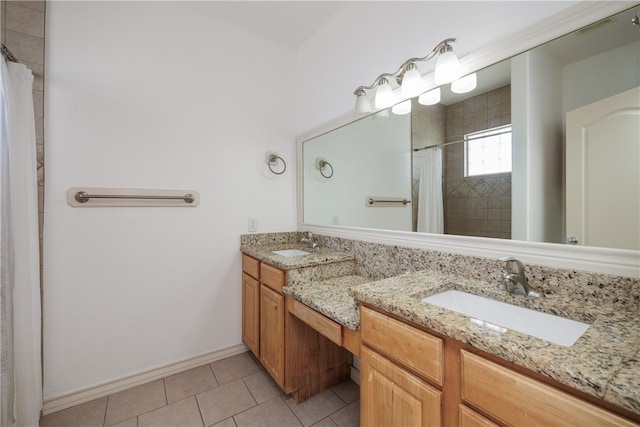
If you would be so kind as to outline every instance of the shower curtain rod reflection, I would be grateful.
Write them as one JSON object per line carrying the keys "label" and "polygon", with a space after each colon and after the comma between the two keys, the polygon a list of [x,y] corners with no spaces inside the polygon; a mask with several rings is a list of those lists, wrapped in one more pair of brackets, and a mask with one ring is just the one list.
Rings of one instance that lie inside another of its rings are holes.
{"label": "shower curtain rod reflection", "polygon": [[419,148],[411,150],[415,152],[436,148],[443,147],[450,145],[461,143],[466,141],[470,141],[480,139],[484,139],[490,137],[511,133],[511,129],[510,131],[499,132],[488,135],[484,135],[473,137],[466,138],[466,139],[449,142],[441,144],[436,144]]}
{"label": "shower curtain rod reflection", "polygon": [[15,57],[11,52],[4,44],[0,44],[0,53],[4,56],[7,61],[18,63],[17,59]]}

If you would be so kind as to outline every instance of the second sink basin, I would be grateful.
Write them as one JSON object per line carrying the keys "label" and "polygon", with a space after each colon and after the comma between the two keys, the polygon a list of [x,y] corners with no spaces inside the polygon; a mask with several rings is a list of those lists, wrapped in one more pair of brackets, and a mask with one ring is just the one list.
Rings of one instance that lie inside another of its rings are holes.
{"label": "second sink basin", "polygon": [[298,249],[284,249],[286,250],[281,250],[271,251],[276,254],[287,257],[306,255],[310,254],[310,252]]}
{"label": "second sink basin", "polygon": [[422,299],[421,301],[433,304],[471,317],[473,322],[486,326],[494,330],[503,331],[510,329],[552,342],[564,346],[572,346],[591,325],[569,319],[509,304],[483,297],[455,290],[449,290]]}

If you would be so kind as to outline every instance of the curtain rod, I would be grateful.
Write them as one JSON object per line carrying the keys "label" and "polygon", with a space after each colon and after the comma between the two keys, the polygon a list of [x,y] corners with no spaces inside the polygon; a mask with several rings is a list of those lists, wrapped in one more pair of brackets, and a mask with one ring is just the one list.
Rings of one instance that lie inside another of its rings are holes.
{"label": "curtain rod", "polygon": [[18,61],[8,48],[3,44],[0,44],[0,52],[8,61],[18,63]]}
{"label": "curtain rod", "polygon": [[483,135],[455,141],[445,143],[441,144],[437,144],[413,149],[412,151],[416,152],[434,148],[437,148],[460,143],[467,141],[470,141],[478,139],[482,139],[490,137],[495,136],[511,133],[513,131],[509,130],[510,131],[505,131],[501,132],[493,133],[489,135]]}

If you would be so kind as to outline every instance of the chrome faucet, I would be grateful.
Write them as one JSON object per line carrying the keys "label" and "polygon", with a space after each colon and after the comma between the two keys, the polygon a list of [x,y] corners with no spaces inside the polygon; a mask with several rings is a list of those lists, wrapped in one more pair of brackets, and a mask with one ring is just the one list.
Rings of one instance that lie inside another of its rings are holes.
{"label": "chrome faucet", "polygon": [[544,294],[536,291],[529,285],[526,276],[524,266],[522,262],[512,257],[507,257],[499,259],[506,262],[506,272],[502,274],[505,281],[504,288],[508,292],[513,295],[521,295],[530,298],[543,298]]}
{"label": "chrome faucet", "polygon": [[303,242],[308,243],[308,248],[313,249],[319,248],[319,245],[314,241],[314,237],[312,232],[309,231],[305,233],[306,237],[307,238],[303,237],[300,242]]}

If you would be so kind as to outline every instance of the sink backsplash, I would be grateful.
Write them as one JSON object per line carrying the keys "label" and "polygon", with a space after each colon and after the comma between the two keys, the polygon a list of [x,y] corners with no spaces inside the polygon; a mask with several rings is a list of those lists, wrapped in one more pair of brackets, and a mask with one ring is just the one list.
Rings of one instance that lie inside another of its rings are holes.
{"label": "sink backsplash", "polygon": [[[356,263],[356,274],[375,280],[387,278],[423,270],[428,270],[457,275],[469,279],[498,284],[503,281],[504,262],[496,259],[461,255],[431,250],[413,248],[317,235],[315,239],[321,247],[354,253]],[[527,278],[532,286],[548,295],[560,293],[564,296],[573,300],[599,304],[606,302],[625,310],[640,311],[640,280],[632,278],[567,269],[561,269],[538,265],[525,264]],[[268,245],[288,243],[299,244],[303,232],[284,232],[241,235],[241,245]]]}

